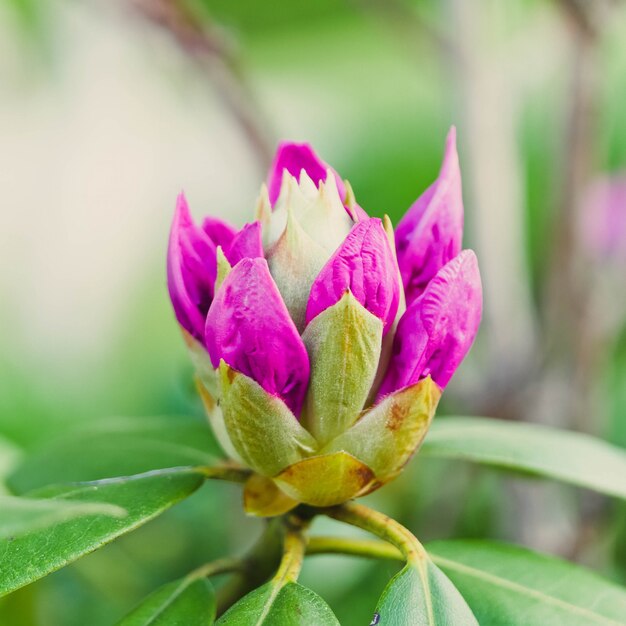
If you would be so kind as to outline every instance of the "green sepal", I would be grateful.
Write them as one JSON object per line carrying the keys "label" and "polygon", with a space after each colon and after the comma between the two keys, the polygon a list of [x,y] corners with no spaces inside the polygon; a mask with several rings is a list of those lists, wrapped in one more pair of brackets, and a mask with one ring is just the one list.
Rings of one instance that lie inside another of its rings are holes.
{"label": "green sepal", "polygon": [[218,245],[216,251],[217,275],[215,282],[214,289],[215,294],[221,286],[225,279],[231,271],[232,267],[225,255],[222,247]]}
{"label": "green sepal", "polygon": [[217,379],[216,372],[212,364],[208,353],[205,347],[190,334],[186,330],[182,329],[183,337],[197,377],[211,396],[216,397],[218,392]]}
{"label": "green sepal", "polygon": [[371,469],[359,460],[344,451],[334,453],[314,456],[288,467],[273,479],[283,492],[293,499],[313,506],[324,507],[337,505],[370,491],[375,482],[375,476]]}
{"label": "green sepal", "polygon": [[303,413],[303,423],[322,446],[348,428],[355,422],[366,401],[376,373],[380,356],[383,322],[365,309],[348,290],[338,302],[321,313],[310,322],[302,337],[308,352],[311,364],[310,380]]}
{"label": "green sepal", "polygon": [[344,451],[354,456],[372,469],[379,481],[383,482],[394,477],[408,461],[422,442],[429,428],[441,395],[441,389],[428,377],[418,383],[391,394],[362,416],[356,424],[332,441],[323,449],[322,453]]}
{"label": "green sepal", "polygon": [[196,386],[206,412],[207,418],[214,435],[223,451],[227,456],[239,462],[243,462],[242,458],[238,454],[231,441],[224,421],[223,412],[216,400],[208,391],[199,377],[196,377]]}
{"label": "green sepal", "polygon": [[221,394],[220,404],[223,412],[224,420],[229,437],[239,455],[247,465],[262,475],[273,476],[279,473],[284,468],[313,454],[317,447],[316,441],[300,424],[297,419],[282,400],[268,393],[257,383],[249,377],[231,368],[222,360],[218,369]]}
{"label": "green sepal", "polygon": [[243,497],[244,509],[247,514],[259,517],[271,517],[281,515],[295,508],[300,502],[291,498],[284,493],[271,478],[265,477],[253,473],[244,485]]}

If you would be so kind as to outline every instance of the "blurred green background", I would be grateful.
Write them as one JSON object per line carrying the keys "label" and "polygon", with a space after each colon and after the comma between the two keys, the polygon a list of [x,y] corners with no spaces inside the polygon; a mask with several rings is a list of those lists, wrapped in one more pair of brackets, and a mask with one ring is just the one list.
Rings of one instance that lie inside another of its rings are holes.
{"label": "blurred green background", "polygon": [[[240,225],[250,219],[271,151],[279,139],[307,141],[353,185],[359,203],[372,214],[389,214],[395,222],[437,175],[448,126],[457,125],[466,211],[466,246],[477,249],[485,286],[485,317],[479,340],[446,394],[438,419],[448,414],[478,414],[539,422],[590,432],[626,447],[626,269],[624,261],[590,254],[580,216],[598,209],[585,203],[586,188],[597,175],[626,168],[626,9],[621,2],[536,0],[354,1],[153,0],[73,1],[3,0],[0,17],[0,489],[29,489],[29,481],[1,483],[24,459],[37,458],[40,476],[82,472],[71,452],[74,431],[117,424],[123,429],[150,416],[203,417],[192,383],[192,372],[167,296],[164,267],[167,234],[177,192],[184,188],[196,218],[210,212]],[[616,580],[626,583],[626,513],[624,507],[567,487],[541,484],[462,464],[416,459],[400,480],[369,499],[407,524],[421,538],[490,537],[515,541],[587,564]],[[95,626],[112,624],[149,591],[212,558],[243,550],[260,534],[261,522],[243,517],[237,487],[210,483],[193,497],[135,533],[0,602],[0,624],[11,626]],[[368,624],[379,594],[395,565],[317,556],[305,565],[303,582],[326,597],[343,625]],[[133,449],[119,448],[115,466],[131,472]],[[78,438],[83,456],[99,453],[88,432]],[[65,450],[60,469],[48,464],[51,448]]]}

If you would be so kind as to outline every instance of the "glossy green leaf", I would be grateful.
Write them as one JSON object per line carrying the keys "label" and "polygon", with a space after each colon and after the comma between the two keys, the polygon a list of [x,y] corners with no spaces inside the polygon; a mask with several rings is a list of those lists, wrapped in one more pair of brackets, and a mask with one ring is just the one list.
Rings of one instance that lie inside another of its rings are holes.
{"label": "glossy green leaf", "polygon": [[56,523],[83,516],[97,514],[115,517],[123,517],[127,514],[124,508],[105,503],[77,502],[65,500],[22,498],[10,496],[0,496],[0,539],[5,539],[23,535]]}
{"label": "glossy green leaf", "polygon": [[314,592],[300,584],[291,582],[282,587],[277,587],[274,582],[269,582],[248,594],[227,611],[216,623],[221,626],[339,626],[339,622],[326,602]]}
{"label": "glossy green leaf", "polygon": [[380,357],[383,326],[381,320],[365,309],[348,290],[337,303],[323,311],[308,324],[302,336],[311,362],[310,379],[302,419],[305,426],[323,446],[355,423],[364,405],[374,381]]}
{"label": "glossy green leaf", "polygon": [[576,565],[514,546],[480,541],[442,541],[429,544],[427,548],[431,557],[447,575],[463,595],[474,612],[480,624],[492,626],[617,626],[626,624],[626,590]]}
{"label": "glossy green leaf", "polygon": [[32,497],[66,499],[74,502],[93,503],[104,503],[125,509],[128,514],[122,518],[106,517],[102,515],[90,515],[60,522],[16,538],[0,540],[0,596],[36,580],[97,549],[121,535],[131,531],[155,517],[174,504],[190,495],[203,483],[204,477],[197,471],[186,467],[152,472],[135,476],[62,486],[50,487],[31,493]]}
{"label": "glossy green leaf", "polygon": [[518,423],[488,418],[472,418],[456,417],[435,420],[419,454],[425,455],[466,460],[551,478],[621,498],[626,498],[626,451],[590,436],[569,431],[563,431],[535,424]]}
{"label": "glossy green leaf", "polygon": [[25,457],[9,477],[7,482],[14,492],[21,493],[50,484],[97,480],[111,477],[132,475],[157,469],[193,465],[213,465],[220,454],[208,424],[202,419],[178,416],[148,418],[115,418],[91,425],[51,442]]}
{"label": "glossy green leaf", "polygon": [[378,603],[372,623],[387,626],[478,626],[476,619],[462,596],[446,576],[426,557],[418,563],[406,565],[390,582],[384,591]]}
{"label": "glossy green leaf", "polygon": [[214,623],[216,611],[216,602],[215,593],[211,584],[206,578],[196,578],[191,576],[167,584],[158,589],[150,595],[130,613],[117,624],[121,626],[208,626]]}

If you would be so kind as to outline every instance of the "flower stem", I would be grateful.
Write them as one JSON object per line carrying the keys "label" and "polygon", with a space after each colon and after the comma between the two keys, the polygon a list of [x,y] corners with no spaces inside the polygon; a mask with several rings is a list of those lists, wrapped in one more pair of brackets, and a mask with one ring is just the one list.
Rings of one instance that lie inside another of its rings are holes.
{"label": "flower stem", "polygon": [[[273,579],[277,586],[281,587],[290,582],[296,581],[302,568],[305,553],[306,543],[304,532],[308,524],[292,516],[286,519],[286,527],[283,546],[283,555],[278,569]],[[297,524],[292,523],[297,520]]]}
{"label": "flower stem", "polygon": [[244,483],[249,477],[251,473],[249,469],[242,468],[236,465],[222,464],[223,465],[211,466],[201,466],[197,468],[207,479],[213,479],[239,483]]}
{"label": "flower stem", "polygon": [[371,558],[379,558],[393,560],[403,560],[403,555],[395,546],[383,541],[354,539],[335,537],[331,537],[316,536],[310,538],[307,545],[306,554],[308,556],[324,554],[341,554]]}
{"label": "flower stem", "polygon": [[324,513],[332,518],[365,530],[392,544],[400,551],[407,562],[407,567],[412,567],[418,572],[424,592],[425,606],[429,624],[435,624],[434,613],[428,570],[430,561],[425,549],[416,537],[407,529],[399,523],[387,516],[364,505],[349,502],[342,505],[327,509]]}
{"label": "flower stem", "polygon": [[253,589],[264,583],[269,578],[279,565],[283,532],[280,518],[275,518],[267,523],[264,531],[257,542],[252,548],[241,560],[243,566],[240,570],[235,572],[235,576],[218,590],[218,615],[220,615],[239,599]]}
{"label": "flower stem", "polygon": [[379,512],[360,504],[349,502],[339,506],[330,508],[324,511],[326,515],[332,518],[365,530],[394,545],[408,562],[418,565],[428,558],[422,545],[412,533],[398,522]]}
{"label": "flower stem", "polygon": [[245,565],[241,559],[229,558],[223,558],[203,565],[192,571],[188,576],[188,578],[195,578],[193,579],[208,577],[226,573],[240,572],[244,569]]}

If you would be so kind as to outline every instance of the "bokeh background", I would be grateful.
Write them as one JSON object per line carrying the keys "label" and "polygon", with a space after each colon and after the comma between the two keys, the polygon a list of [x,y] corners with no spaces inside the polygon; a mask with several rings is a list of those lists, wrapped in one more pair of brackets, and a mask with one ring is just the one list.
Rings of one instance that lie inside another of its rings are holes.
{"label": "bokeh background", "polygon": [[[179,415],[203,417],[191,380],[191,369],[167,297],[164,268],[167,234],[177,192],[184,188],[196,218],[210,212],[240,225],[249,219],[273,149],[279,139],[306,140],[352,184],[360,204],[373,214],[389,214],[395,222],[437,175],[448,126],[457,125],[466,211],[466,245],[478,252],[485,286],[485,319],[477,343],[446,394],[438,415],[473,414],[537,422],[590,433],[626,447],[626,193],[611,192],[626,164],[626,13],[625,3],[596,0],[353,0],[259,1],[251,0],[2,0],[0,12],[0,489],[36,487],[33,476],[9,477],[24,459],[36,458],[40,475],[80,474],[70,442],[97,456],[90,429],[125,428],[157,415],[175,427]],[[369,499],[407,524],[420,538],[489,537],[517,542],[583,563],[626,583],[626,511],[622,505],[569,488],[454,463],[418,458],[398,481]],[[68,568],[0,601],[0,623],[10,626],[103,626],[112,624],[153,588],[229,551],[242,552],[259,534],[262,524],[242,516],[237,487],[213,483],[157,520]],[[343,625],[368,624],[379,594],[395,565],[317,556],[305,565],[304,582],[327,598]],[[118,448],[116,469],[132,468],[134,448]],[[339,531],[330,522],[320,531]]]}

